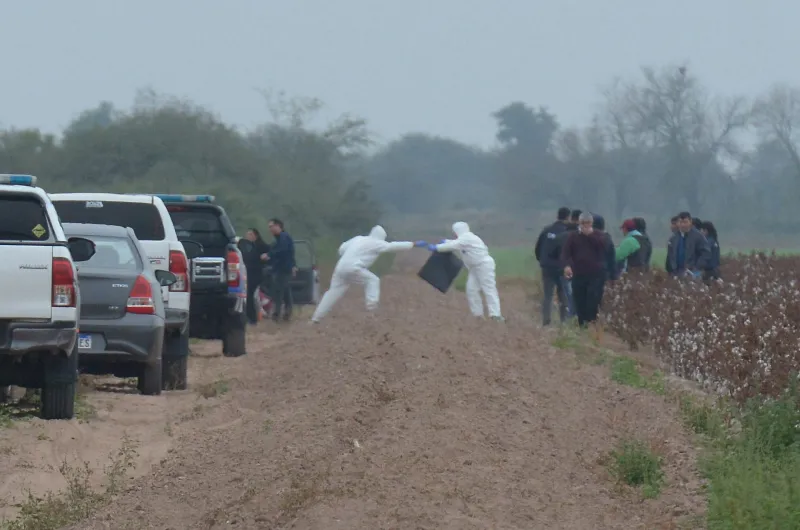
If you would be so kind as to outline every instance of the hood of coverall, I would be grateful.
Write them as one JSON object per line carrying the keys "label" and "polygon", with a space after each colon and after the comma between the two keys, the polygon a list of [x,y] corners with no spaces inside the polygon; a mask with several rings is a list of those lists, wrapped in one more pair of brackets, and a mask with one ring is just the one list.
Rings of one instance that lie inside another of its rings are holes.
{"label": "hood of coverall", "polygon": [[372,228],[370,232],[369,237],[385,241],[387,237],[387,233],[383,227],[379,225],[377,225]]}
{"label": "hood of coverall", "polygon": [[469,226],[466,222],[462,222],[458,221],[452,225],[452,229],[455,235],[458,237],[470,232]]}

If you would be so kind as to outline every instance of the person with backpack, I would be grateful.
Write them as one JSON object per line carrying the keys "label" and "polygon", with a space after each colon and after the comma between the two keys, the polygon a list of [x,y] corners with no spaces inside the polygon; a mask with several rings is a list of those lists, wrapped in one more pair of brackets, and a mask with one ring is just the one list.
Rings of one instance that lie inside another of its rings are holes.
{"label": "person with backpack", "polygon": [[548,326],[551,322],[552,305],[554,292],[558,297],[560,322],[565,322],[568,317],[569,300],[563,273],[564,268],[561,259],[561,249],[565,238],[560,237],[570,231],[570,209],[566,207],[560,207],[557,213],[557,220],[543,229],[538,237],[534,252],[536,258],[540,265],[543,289],[542,312],[542,326]]}
{"label": "person with backpack", "polygon": [[615,256],[616,262],[622,264],[623,270],[628,271],[647,271],[649,263],[646,257],[653,251],[649,242],[637,228],[636,223],[632,218],[624,221],[621,227],[623,235],[623,239],[615,252]]}
{"label": "person with backpack", "polygon": [[652,261],[652,255],[653,251],[652,242],[647,232],[647,225],[645,219],[640,217],[637,217],[632,219],[635,224],[636,230],[640,232],[642,239],[645,243],[646,252],[644,257],[645,261],[645,270],[649,271]]}

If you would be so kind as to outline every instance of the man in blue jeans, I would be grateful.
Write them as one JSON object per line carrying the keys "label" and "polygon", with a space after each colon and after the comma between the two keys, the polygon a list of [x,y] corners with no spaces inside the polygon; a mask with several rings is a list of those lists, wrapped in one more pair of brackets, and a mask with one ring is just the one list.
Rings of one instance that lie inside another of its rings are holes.
{"label": "man in blue jeans", "polygon": [[562,323],[566,321],[569,316],[569,305],[568,282],[563,275],[563,265],[561,261],[561,247],[568,231],[575,230],[570,221],[570,209],[562,206],[557,213],[557,221],[543,229],[538,238],[535,249],[535,256],[540,265],[543,289],[542,312],[542,322],[545,327],[551,323],[552,303],[553,295],[557,294],[559,301],[559,315]]}

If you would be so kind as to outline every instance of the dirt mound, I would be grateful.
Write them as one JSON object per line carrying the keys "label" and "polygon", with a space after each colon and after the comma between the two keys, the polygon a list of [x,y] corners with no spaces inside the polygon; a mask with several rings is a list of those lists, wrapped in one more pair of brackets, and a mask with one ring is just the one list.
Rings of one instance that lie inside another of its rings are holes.
{"label": "dirt mound", "polygon": [[[608,368],[578,361],[573,353],[551,347],[551,340],[532,320],[529,303],[519,288],[502,292],[507,325],[470,318],[463,293],[440,294],[409,274],[409,263],[398,263],[399,273],[383,278],[382,305],[375,316],[365,315],[361,291],[355,288],[323,323],[314,327],[300,320],[288,327],[264,327],[250,336],[250,356],[223,360],[224,371],[212,385],[205,407],[176,437],[167,455],[91,521],[74,526],[81,529],[145,529],[286,528],[307,529],[548,528],[552,529],[673,528],[673,520],[703,504],[692,468],[693,453],[670,407],[657,395],[610,382]],[[638,493],[617,487],[602,462],[618,440],[631,432],[659,447],[666,460],[667,485],[657,499],[643,501]],[[193,369],[210,360],[193,358]]]}

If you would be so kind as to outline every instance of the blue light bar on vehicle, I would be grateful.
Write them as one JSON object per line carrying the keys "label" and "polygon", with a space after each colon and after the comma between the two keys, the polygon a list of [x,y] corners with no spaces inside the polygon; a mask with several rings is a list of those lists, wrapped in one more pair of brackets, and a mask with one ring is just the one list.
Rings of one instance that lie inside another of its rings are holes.
{"label": "blue light bar on vehicle", "polygon": [[211,203],[215,201],[215,196],[211,195],[182,195],[160,194],[154,194],[154,196],[158,197],[164,202],[196,202]]}
{"label": "blue light bar on vehicle", "polygon": [[11,185],[15,185],[30,186],[34,187],[37,183],[37,177],[29,175],[1,174],[0,175],[0,184]]}

